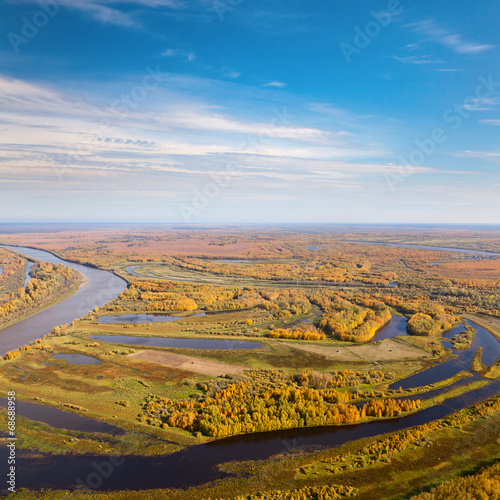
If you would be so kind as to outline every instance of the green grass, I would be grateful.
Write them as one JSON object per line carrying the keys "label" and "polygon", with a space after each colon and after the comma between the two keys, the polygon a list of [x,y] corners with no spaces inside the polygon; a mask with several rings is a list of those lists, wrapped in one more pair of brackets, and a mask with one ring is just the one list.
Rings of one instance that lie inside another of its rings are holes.
{"label": "green grass", "polygon": [[481,361],[482,357],[482,347],[479,347],[474,355],[474,356],[471,362],[471,371],[478,373],[483,373],[481,372],[485,371],[485,367],[482,363]]}
{"label": "green grass", "polygon": [[496,379],[500,378],[500,361],[490,367],[489,368],[483,375],[483,377],[485,377],[489,379]]}

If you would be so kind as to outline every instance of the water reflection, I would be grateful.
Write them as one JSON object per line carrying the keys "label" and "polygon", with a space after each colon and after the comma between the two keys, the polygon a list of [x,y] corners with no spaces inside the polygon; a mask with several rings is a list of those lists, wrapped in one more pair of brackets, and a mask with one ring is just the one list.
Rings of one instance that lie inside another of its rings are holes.
{"label": "water reflection", "polygon": [[206,316],[206,313],[200,313],[192,315],[182,316],[175,316],[167,314],[153,314],[145,313],[143,314],[132,314],[109,316],[103,316],[99,317],[98,322],[105,324],[147,324],[179,321],[188,318],[193,317]]}
{"label": "water reflection", "polygon": [[216,339],[189,339],[175,338],[153,337],[118,336],[108,335],[95,335],[90,337],[92,340],[129,345],[152,346],[156,347],[179,348],[206,350],[227,350],[250,349],[255,349],[263,347],[262,343]]}
{"label": "water reflection", "polygon": [[80,354],[70,354],[58,353],[54,354],[54,358],[58,360],[63,360],[67,362],[72,364],[83,365],[96,365],[101,364],[100,360],[94,357]]}

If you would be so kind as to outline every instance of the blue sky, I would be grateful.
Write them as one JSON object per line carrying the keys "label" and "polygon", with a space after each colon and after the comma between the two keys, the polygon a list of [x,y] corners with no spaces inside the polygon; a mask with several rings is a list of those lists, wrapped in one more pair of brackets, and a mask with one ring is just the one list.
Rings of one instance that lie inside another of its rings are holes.
{"label": "blue sky", "polygon": [[3,221],[260,222],[434,222],[499,223],[500,102],[500,6],[497,0],[471,1],[351,0],[328,2],[317,0],[47,0],[43,2],[11,0],[0,3],[0,214]]}

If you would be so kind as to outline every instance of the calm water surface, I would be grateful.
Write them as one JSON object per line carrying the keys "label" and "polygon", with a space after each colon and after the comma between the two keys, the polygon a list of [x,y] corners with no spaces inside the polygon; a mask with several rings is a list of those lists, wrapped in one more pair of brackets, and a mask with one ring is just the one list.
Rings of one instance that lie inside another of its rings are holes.
{"label": "calm water surface", "polygon": [[199,349],[204,350],[218,350],[256,349],[263,347],[262,343],[216,339],[188,339],[176,338],[123,336],[105,335],[95,335],[90,337],[93,340],[119,344],[147,346],[174,348]]}
{"label": "calm water surface", "polygon": [[26,278],[25,276],[24,288],[30,282],[32,278],[29,273],[33,265],[33,263],[32,262],[28,262],[26,270]]}
{"label": "calm water surface", "polygon": [[[90,432],[118,434],[124,434],[123,430],[119,428],[103,422],[62,410],[41,404],[17,400],[16,403],[16,411],[17,415],[31,420],[44,423],[54,428],[83,432]],[[0,407],[7,408],[7,399],[0,398]]]}
{"label": "calm water surface", "polygon": [[[467,323],[476,328],[476,334],[469,349],[459,350],[453,350],[453,357],[446,361],[429,368],[424,371],[389,385],[389,389],[397,389],[400,387],[404,389],[409,389],[426,385],[433,384],[446,379],[452,377],[462,371],[470,371],[471,362],[478,348],[482,346],[482,361],[485,366],[489,366],[495,363],[500,356],[500,345],[496,339],[486,330],[468,321]],[[451,330],[445,334],[445,338],[451,338],[463,330],[463,325]],[[452,344],[448,342],[443,342],[444,348],[453,349]],[[473,377],[467,380],[470,381],[480,379],[479,375],[473,373]]]}
{"label": "calm water surface", "polygon": [[96,365],[101,364],[100,360],[94,357],[80,354],[70,354],[58,353],[54,355],[55,359],[59,360],[63,360],[70,364],[83,365]]}
{"label": "calm water surface", "polygon": [[167,314],[152,314],[144,313],[140,314],[112,315],[99,317],[99,322],[105,324],[147,324],[179,321],[188,318],[193,317],[206,316],[206,313],[200,313],[192,315],[182,316],[175,316]]}
{"label": "calm water surface", "polygon": [[407,325],[408,319],[404,316],[392,315],[392,319],[377,332],[373,338],[373,342],[374,342],[386,339],[391,339],[397,336],[404,336],[408,335],[407,330]]}
{"label": "calm water surface", "polygon": [[[104,479],[99,489],[109,490],[118,489],[178,488],[198,485],[227,476],[216,468],[218,464],[236,460],[255,460],[264,459],[276,454],[291,452],[300,448],[314,449],[341,445],[354,440],[400,430],[419,425],[445,416],[499,393],[500,389],[500,381],[496,381],[487,386],[472,392],[447,400],[442,404],[402,418],[348,426],[294,429],[230,437],[209,443],[190,447],[172,455],[151,457],[129,456],[108,479]],[[24,457],[19,453],[18,480],[20,486],[36,489],[43,487],[54,488],[72,488],[76,483],[77,478],[84,481],[95,470],[91,463],[108,460],[110,456],[74,456],[66,457],[54,456],[38,459]],[[6,451],[0,448],[0,460],[6,458]]]}

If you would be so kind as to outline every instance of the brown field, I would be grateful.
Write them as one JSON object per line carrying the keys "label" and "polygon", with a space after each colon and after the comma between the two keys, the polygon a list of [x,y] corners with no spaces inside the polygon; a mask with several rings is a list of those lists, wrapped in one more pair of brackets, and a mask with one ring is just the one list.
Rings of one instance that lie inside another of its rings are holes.
{"label": "brown field", "polygon": [[486,280],[491,281],[500,280],[500,259],[485,259],[483,260],[476,260],[454,261],[446,262],[437,266],[433,267],[432,271],[435,273],[447,278],[459,278],[473,280]]}
{"label": "brown field", "polygon": [[230,373],[240,373],[249,368],[244,366],[214,361],[205,359],[174,354],[150,350],[142,350],[127,356],[128,358],[162,365],[195,373],[217,377]]}
{"label": "brown field", "polygon": [[387,339],[378,344],[368,344],[346,347],[329,347],[298,343],[290,344],[295,348],[322,355],[326,357],[342,361],[365,361],[369,362],[410,358],[418,358],[430,355],[422,349],[395,340]]}
{"label": "brown field", "polygon": [[100,230],[80,231],[76,230],[51,233],[33,233],[1,234],[2,242],[8,244],[33,246],[58,253],[69,246],[95,248],[95,242],[99,241],[108,250],[126,253],[139,250],[141,255],[174,255],[213,256],[244,257],[250,252],[260,252],[261,248],[246,237],[231,234],[226,236],[220,231],[205,231],[201,234],[193,234],[192,232],[151,230],[145,229],[124,230]]}

